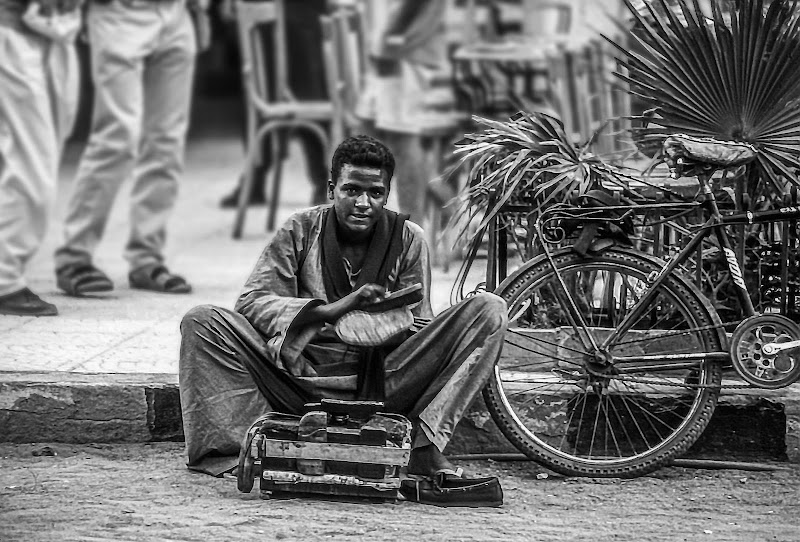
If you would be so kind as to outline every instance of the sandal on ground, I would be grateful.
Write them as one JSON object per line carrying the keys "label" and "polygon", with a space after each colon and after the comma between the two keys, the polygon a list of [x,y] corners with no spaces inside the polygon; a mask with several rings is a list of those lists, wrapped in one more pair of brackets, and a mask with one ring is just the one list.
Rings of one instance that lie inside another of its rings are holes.
{"label": "sandal on ground", "polygon": [[449,475],[447,471],[439,471],[435,476],[424,479],[405,479],[401,481],[400,493],[406,500],[419,503],[444,507],[500,507],[503,503],[503,493],[498,478],[494,477],[476,478],[463,478]]}
{"label": "sandal on ground", "polygon": [[59,268],[56,272],[57,286],[68,295],[73,296],[81,296],[89,294],[112,291],[114,287],[113,283],[106,274],[88,262],[87,264],[77,264],[69,265]]}
{"label": "sandal on ground", "polygon": [[164,266],[160,264],[155,264],[142,267],[129,273],[129,283],[132,288],[147,290],[158,292],[180,294],[190,293],[192,288],[183,277],[173,274]]}

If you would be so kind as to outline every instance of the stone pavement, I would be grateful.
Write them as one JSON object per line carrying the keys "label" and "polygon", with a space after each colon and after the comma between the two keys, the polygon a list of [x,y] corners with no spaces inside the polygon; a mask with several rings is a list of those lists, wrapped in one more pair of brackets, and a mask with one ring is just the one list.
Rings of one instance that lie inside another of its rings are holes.
{"label": "stone pavement", "polygon": [[[231,239],[234,211],[219,209],[218,200],[233,188],[243,160],[243,149],[235,128],[217,131],[207,129],[191,140],[187,152],[187,169],[177,206],[169,227],[166,261],[171,270],[187,277],[194,289],[190,295],[157,294],[128,288],[127,265],[121,255],[127,238],[128,185],[123,186],[94,262],[113,279],[116,289],[108,295],[80,298],[67,297],[56,288],[52,255],[58,242],[67,193],[76,168],[80,147],[74,144],[68,150],[60,180],[57,210],[44,245],[31,264],[28,275],[31,288],[45,299],[56,304],[61,314],[51,318],[0,316],[0,428],[0,441],[56,440],[105,441],[127,435],[123,440],[180,438],[174,392],[149,397],[142,389],[176,391],[180,336],[178,327],[182,316],[194,305],[210,303],[230,308],[268,239],[265,207],[250,208],[242,240]],[[305,165],[298,145],[293,145],[286,165],[278,223],[311,201],[311,187],[305,176]],[[435,273],[432,302],[436,311],[447,307],[454,273]],[[153,428],[153,401],[172,406],[160,409],[169,420]]]}
{"label": "stone pavement", "polygon": [[[181,440],[182,432],[177,391],[178,325],[183,314],[194,305],[209,303],[230,308],[270,234],[265,233],[266,210],[262,207],[249,210],[242,240],[231,239],[233,211],[218,208],[218,200],[233,187],[244,157],[237,131],[207,131],[190,140],[187,156],[187,171],[169,231],[167,262],[172,270],[186,276],[195,287],[191,295],[170,295],[131,290],[127,283],[127,266],[121,255],[127,232],[128,186],[123,187],[95,261],[115,281],[116,289],[111,294],[92,298],[71,298],[60,293],[55,286],[52,255],[59,238],[66,194],[74,173],[79,147],[70,147],[61,178],[57,218],[53,220],[44,246],[33,262],[29,274],[32,289],[59,307],[60,315],[53,318],[0,317],[0,440],[19,442],[51,441],[90,442]],[[718,416],[729,421],[709,427],[707,440],[718,456],[747,443],[777,439],[777,450],[766,452],[770,459],[779,458],[784,443],[789,458],[800,462],[800,385],[787,390],[725,397]],[[450,449],[454,453],[516,451],[499,433],[478,399],[456,433]],[[311,193],[298,147],[292,146],[284,178],[279,223],[296,209],[307,205]],[[433,275],[432,304],[437,312],[447,307],[456,269],[446,272],[436,268]],[[777,407],[779,420],[773,435],[761,427],[764,412],[774,412]],[[742,436],[733,445],[727,437],[738,432]]]}
{"label": "stone pavement", "polygon": [[[243,239],[234,241],[231,236],[234,211],[220,209],[216,203],[232,187],[243,159],[241,144],[236,138],[213,137],[191,141],[188,149],[186,178],[168,232],[167,263],[171,270],[186,276],[195,289],[191,295],[167,295],[129,289],[127,282],[127,265],[121,256],[127,233],[128,186],[123,187],[95,262],[115,283],[116,289],[111,294],[89,298],[74,298],[62,294],[55,285],[52,255],[59,239],[64,202],[74,172],[77,148],[71,148],[59,187],[58,220],[53,220],[44,246],[33,262],[29,274],[32,290],[58,306],[61,315],[54,318],[0,316],[0,371],[63,371],[79,373],[114,373],[127,374],[156,373],[173,374],[177,372],[178,326],[181,316],[194,305],[209,303],[231,307],[268,238],[264,228],[266,212],[264,207],[250,208]],[[296,209],[305,206],[310,200],[311,188],[304,177],[304,164],[294,146],[285,174],[279,223]],[[447,306],[452,278],[439,273],[435,278],[434,303],[439,309]]]}

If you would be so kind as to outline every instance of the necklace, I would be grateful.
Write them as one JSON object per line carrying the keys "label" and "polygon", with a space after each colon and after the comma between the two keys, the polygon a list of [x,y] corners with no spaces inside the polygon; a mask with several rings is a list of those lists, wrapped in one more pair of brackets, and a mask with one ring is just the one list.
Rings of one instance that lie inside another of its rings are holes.
{"label": "necklace", "polygon": [[354,284],[361,271],[360,269],[354,271],[351,262],[345,257],[343,257],[346,273],[347,271],[349,281]]}

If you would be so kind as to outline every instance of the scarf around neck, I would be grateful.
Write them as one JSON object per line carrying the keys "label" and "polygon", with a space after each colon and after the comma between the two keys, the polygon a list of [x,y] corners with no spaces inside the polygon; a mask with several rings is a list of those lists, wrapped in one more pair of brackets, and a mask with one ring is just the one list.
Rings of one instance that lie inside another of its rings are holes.
{"label": "scarf around neck", "polygon": [[402,239],[403,226],[408,217],[385,209],[383,216],[377,222],[356,282],[351,286],[350,280],[341,251],[338,236],[338,223],[335,210],[331,207],[324,211],[322,227],[321,260],[325,290],[329,302],[337,301],[366,284],[371,283],[387,286],[388,277],[402,253],[404,247]]}
{"label": "scarf around neck", "polygon": [[[381,218],[377,221],[363,262],[360,270],[356,282],[352,286],[343,258],[338,237],[338,223],[334,207],[325,210],[323,217],[321,247],[321,262],[323,270],[323,281],[328,301],[333,302],[342,298],[366,284],[370,283],[387,286],[389,275],[402,254],[404,247],[402,237],[405,222],[409,215],[402,215],[386,209]],[[385,353],[382,347],[361,347],[357,383],[357,399],[383,401],[385,397]]]}

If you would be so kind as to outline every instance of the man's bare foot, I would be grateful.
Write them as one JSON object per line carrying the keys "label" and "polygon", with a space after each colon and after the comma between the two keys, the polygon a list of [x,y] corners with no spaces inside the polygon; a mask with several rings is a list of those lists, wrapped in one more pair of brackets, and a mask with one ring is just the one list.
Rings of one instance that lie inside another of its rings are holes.
{"label": "man's bare foot", "polygon": [[455,471],[455,468],[438,449],[434,444],[413,448],[411,451],[407,471],[410,474],[433,477],[438,471],[445,470],[451,470]]}

